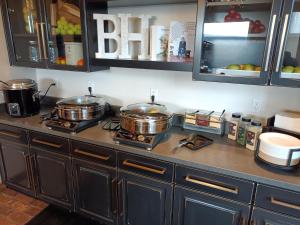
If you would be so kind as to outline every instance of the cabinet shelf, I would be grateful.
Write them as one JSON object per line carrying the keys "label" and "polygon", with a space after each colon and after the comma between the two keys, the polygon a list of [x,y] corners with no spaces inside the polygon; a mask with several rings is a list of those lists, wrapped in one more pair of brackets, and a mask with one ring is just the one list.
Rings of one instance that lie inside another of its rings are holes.
{"label": "cabinet shelf", "polygon": [[149,69],[164,70],[185,71],[192,71],[193,63],[193,58],[190,59],[192,60],[182,62],[168,61],[161,61],[141,60],[129,60],[119,59],[91,59],[91,64],[94,66],[102,66],[119,67],[134,68]]}
{"label": "cabinet shelf", "polygon": [[244,40],[251,39],[263,39],[265,40],[267,36],[267,34],[265,33],[259,33],[255,34],[248,34],[248,36],[237,36],[231,35],[233,36],[228,35],[230,36],[213,35],[205,35],[204,37],[208,39],[212,38],[215,39],[246,39]]}
{"label": "cabinet shelf", "polygon": [[241,5],[250,5],[263,4],[272,3],[272,1],[270,0],[239,0],[241,1],[237,1],[221,2],[207,2],[207,6],[212,6],[210,7],[217,6],[224,6]]}

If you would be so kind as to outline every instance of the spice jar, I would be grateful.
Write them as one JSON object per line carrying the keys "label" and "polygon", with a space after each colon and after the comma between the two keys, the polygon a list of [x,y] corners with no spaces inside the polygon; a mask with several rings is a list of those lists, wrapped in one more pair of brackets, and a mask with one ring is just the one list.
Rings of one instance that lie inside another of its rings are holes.
{"label": "spice jar", "polygon": [[249,117],[242,117],[242,119],[239,126],[238,130],[237,139],[237,143],[243,146],[247,145],[246,144],[246,135],[249,125],[250,127],[251,122],[251,118]]}
{"label": "spice jar", "polygon": [[228,138],[232,140],[237,140],[237,135],[240,121],[241,115],[240,113],[233,113],[232,116],[231,120],[229,122],[229,129]]}
{"label": "spice jar", "polygon": [[38,52],[37,42],[35,41],[29,41],[29,60],[33,62],[38,62],[39,60],[39,50]]}
{"label": "spice jar", "polygon": [[247,149],[255,151],[256,150],[259,137],[259,136],[262,132],[262,123],[259,121],[252,121],[250,126],[248,128],[246,138],[246,147]]}

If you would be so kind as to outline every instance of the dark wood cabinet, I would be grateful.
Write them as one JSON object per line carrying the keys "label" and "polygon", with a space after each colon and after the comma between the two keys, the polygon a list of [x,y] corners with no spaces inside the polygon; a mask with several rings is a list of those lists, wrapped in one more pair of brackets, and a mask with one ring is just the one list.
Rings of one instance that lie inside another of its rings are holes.
{"label": "dark wood cabinet", "polygon": [[197,191],[176,186],[175,189],[175,198],[174,202],[173,223],[175,225],[199,225],[197,224],[206,225],[244,225],[248,224],[249,217],[250,213],[250,206],[245,204],[235,202]]}
{"label": "dark wood cabinet", "polygon": [[30,149],[34,156],[35,166],[35,173],[36,181],[38,185],[37,192],[37,197],[46,201],[50,203],[58,205],[71,210],[73,209],[73,189],[72,184],[71,163],[70,157],[42,150],[33,147]]}
{"label": "dark wood cabinet", "polygon": [[0,0],[10,62],[12,65],[39,68],[44,68],[77,71],[92,71],[96,70],[107,69],[107,67],[101,68],[99,66],[95,67],[90,66],[87,43],[87,32],[85,12],[85,0],[74,0],[70,1],[64,0],[59,1],[55,0]]}
{"label": "dark wood cabinet", "polygon": [[251,224],[256,225],[299,225],[300,223],[300,218],[297,218],[274,212],[258,208],[254,208],[253,211],[252,215]]}
{"label": "dark wood cabinet", "polygon": [[77,211],[107,224],[116,224],[117,218],[117,196],[116,189],[117,179],[116,168],[112,168],[100,165],[99,163],[91,162],[86,161],[78,159],[73,159],[74,182],[76,201],[76,211]]}
{"label": "dark wood cabinet", "polygon": [[34,186],[32,172],[32,158],[29,154],[27,145],[20,144],[14,143],[7,141],[1,140],[1,148],[0,153],[2,177],[6,185],[12,188],[29,195],[34,196],[35,191]]}
{"label": "dark wood cabinet", "polygon": [[156,180],[129,173],[122,171],[119,174],[118,190],[119,202],[119,225],[171,225],[172,205],[172,195],[173,197],[172,185],[168,183],[160,182]]}

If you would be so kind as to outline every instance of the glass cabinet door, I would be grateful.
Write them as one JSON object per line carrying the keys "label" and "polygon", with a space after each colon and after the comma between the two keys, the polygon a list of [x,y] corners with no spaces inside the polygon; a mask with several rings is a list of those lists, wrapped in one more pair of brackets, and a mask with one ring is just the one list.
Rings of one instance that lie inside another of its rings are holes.
{"label": "glass cabinet door", "polygon": [[271,84],[276,85],[289,86],[300,87],[300,0],[288,0],[284,2],[284,7],[282,16],[281,31],[281,36],[278,41],[277,53],[277,57],[274,64],[274,72],[272,76]]}
{"label": "glass cabinet door", "polygon": [[46,53],[48,61],[49,68],[65,69],[72,70],[86,70],[86,65],[87,61],[85,51],[86,48],[82,28],[82,7],[81,0],[45,0],[46,17],[47,43]]}
{"label": "glass cabinet door", "polygon": [[11,32],[13,41],[13,45],[15,57],[15,61],[21,65],[23,64],[21,63],[28,64],[36,65],[42,62],[42,41],[39,35],[40,12],[39,9],[40,8],[39,1],[35,0],[11,0],[7,2],[7,7],[9,18]]}
{"label": "glass cabinet door", "polygon": [[199,0],[198,21],[198,26],[196,46],[196,52],[197,56],[195,57],[193,74],[195,80],[201,80],[221,82],[257,84],[268,84],[273,51],[275,44],[275,39],[279,23],[279,19],[282,2],[281,0],[221,0],[206,0],[208,1]]}

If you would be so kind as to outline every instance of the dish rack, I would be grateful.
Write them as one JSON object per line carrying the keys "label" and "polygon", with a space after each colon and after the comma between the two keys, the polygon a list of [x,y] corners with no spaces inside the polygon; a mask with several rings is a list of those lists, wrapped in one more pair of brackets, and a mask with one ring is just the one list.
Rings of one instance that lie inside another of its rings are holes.
{"label": "dish rack", "polygon": [[202,110],[197,110],[195,111],[188,111],[186,112],[184,117],[183,128],[186,129],[204,132],[216,134],[220,135],[224,135],[225,131],[226,120],[225,120],[224,116],[224,112],[214,112]]}

